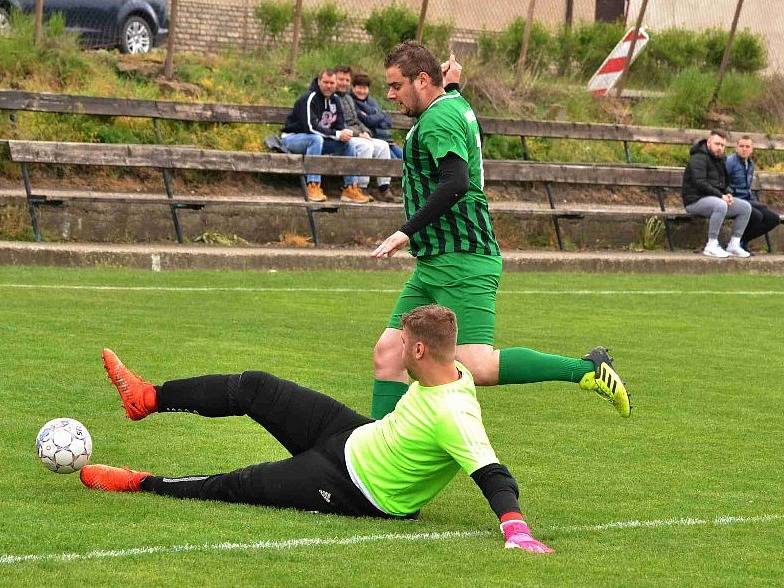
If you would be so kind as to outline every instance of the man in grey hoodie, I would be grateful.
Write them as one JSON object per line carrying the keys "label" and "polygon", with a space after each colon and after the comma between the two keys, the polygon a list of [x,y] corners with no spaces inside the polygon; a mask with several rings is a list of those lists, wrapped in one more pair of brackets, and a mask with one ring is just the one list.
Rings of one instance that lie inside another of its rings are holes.
{"label": "man in grey hoodie", "polygon": [[[352,69],[348,66],[339,66],[335,68],[337,82],[335,95],[343,113],[345,128],[350,129],[353,133],[352,143],[356,151],[356,156],[361,157],[379,159],[391,159],[390,150],[388,142],[382,139],[373,138],[371,130],[360,121],[354,100],[350,93]],[[384,196],[388,193],[390,182],[390,177],[378,177],[377,181],[381,200],[387,200]],[[369,176],[359,176],[358,181],[359,189],[366,189],[369,184]]]}

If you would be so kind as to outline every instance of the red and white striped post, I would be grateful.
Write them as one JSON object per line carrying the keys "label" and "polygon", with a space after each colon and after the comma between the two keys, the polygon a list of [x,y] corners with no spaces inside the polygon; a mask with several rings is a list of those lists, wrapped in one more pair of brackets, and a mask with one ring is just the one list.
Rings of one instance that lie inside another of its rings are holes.
{"label": "red and white striped post", "polygon": [[631,28],[608,56],[588,83],[588,90],[597,96],[605,96],[621,77],[627,65],[627,60],[631,59],[629,66],[645,47],[649,39],[648,33],[642,28],[638,31],[633,54],[629,55],[634,36],[635,29]]}

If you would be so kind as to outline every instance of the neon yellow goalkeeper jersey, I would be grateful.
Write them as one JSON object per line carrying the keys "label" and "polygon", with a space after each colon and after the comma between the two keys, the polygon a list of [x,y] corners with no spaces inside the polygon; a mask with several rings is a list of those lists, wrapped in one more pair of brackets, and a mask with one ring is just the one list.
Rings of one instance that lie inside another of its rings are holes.
{"label": "neon yellow goalkeeper jersey", "polygon": [[461,378],[454,382],[436,387],[425,387],[416,382],[412,383],[393,411],[380,420],[362,426],[353,431],[346,443],[345,452],[347,468],[353,481],[371,503],[387,514],[401,516],[415,513],[438,494],[451,480],[461,467],[468,475],[481,468],[498,461],[482,423],[481,413],[472,376],[464,366],[456,362]]}

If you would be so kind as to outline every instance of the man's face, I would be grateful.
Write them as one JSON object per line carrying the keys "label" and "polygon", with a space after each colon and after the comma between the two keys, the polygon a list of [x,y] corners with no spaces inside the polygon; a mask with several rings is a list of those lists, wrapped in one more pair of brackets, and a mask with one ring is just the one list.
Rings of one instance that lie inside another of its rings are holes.
{"label": "man's face", "polygon": [[362,85],[354,85],[352,89],[353,94],[360,100],[366,100],[369,94],[369,87]]}
{"label": "man's face", "polygon": [[[392,66],[385,71],[388,88],[387,98],[399,105],[401,112],[409,116],[417,116],[422,113],[420,93],[416,86],[422,86],[423,83],[419,76],[412,83],[407,77],[403,76],[398,66]],[[424,76],[421,72],[419,75]]]}
{"label": "man's face", "polygon": [[724,154],[726,146],[726,140],[718,135],[711,135],[708,139],[707,144],[709,151],[716,157],[720,157]]}
{"label": "man's face", "polygon": [[335,92],[336,80],[336,76],[334,75],[323,74],[318,81],[318,85],[321,92],[325,97],[329,97]]}
{"label": "man's face", "polygon": [[349,90],[351,83],[351,74],[344,72],[336,72],[336,89],[338,92],[345,93]]}
{"label": "man's face", "polygon": [[739,156],[740,157],[745,160],[751,156],[753,152],[753,144],[751,140],[747,139],[740,139],[737,143],[736,147],[736,151]]}

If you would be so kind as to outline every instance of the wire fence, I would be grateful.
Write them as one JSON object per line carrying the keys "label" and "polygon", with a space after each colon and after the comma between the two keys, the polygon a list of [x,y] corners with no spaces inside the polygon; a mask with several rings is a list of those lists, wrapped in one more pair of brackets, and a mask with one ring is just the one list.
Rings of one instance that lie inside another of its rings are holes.
{"label": "wire fence", "polygon": [[[301,0],[306,18],[304,35],[328,34],[335,41],[371,41],[366,24],[373,14],[394,4],[418,18],[426,4],[425,23],[448,33],[449,45],[469,51],[475,49],[477,37],[484,34],[499,34],[517,19],[526,18],[530,2],[535,2],[534,21],[553,31],[570,24],[619,19],[632,27],[644,0],[501,0],[481,2],[474,0],[325,0]],[[284,20],[270,24],[259,17],[263,6],[277,5],[292,10],[296,0],[176,0],[179,7],[176,40],[176,51],[217,52],[225,50],[254,51],[276,44],[281,46],[291,42],[292,25]],[[80,35],[84,45],[91,47],[118,47],[127,52],[146,52],[158,46],[165,48],[164,40],[169,28],[170,0],[102,0],[99,4],[90,0],[43,0],[44,18],[49,19],[59,12],[53,26],[64,28]],[[649,0],[643,23],[652,35],[673,28],[701,31],[711,28],[729,30],[739,0]],[[767,52],[767,73],[784,73],[784,2],[780,0],[745,0],[738,27],[739,31],[747,30],[763,39]],[[14,8],[33,14],[36,0],[0,0],[0,32],[11,25],[8,18]],[[282,23],[282,30],[274,29]]]}

